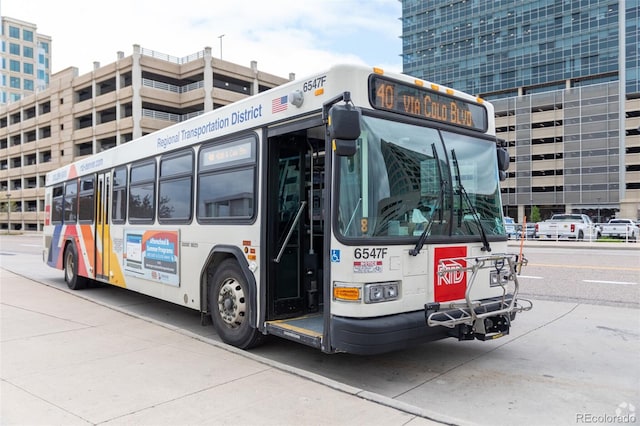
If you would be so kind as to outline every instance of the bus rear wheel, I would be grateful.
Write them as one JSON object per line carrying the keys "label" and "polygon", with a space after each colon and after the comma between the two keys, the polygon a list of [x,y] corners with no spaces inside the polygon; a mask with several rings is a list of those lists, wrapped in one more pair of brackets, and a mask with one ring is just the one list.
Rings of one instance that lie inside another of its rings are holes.
{"label": "bus rear wheel", "polygon": [[64,271],[65,281],[70,289],[75,290],[79,290],[85,288],[87,283],[86,278],[78,276],[78,254],[73,244],[68,244],[65,250],[64,257]]}
{"label": "bus rear wheel", "polygon": [[219,336],[226,343],[244,349],[248,349],[256,346],[262,342],[263,336],[257,329],[251,326],[250,319],[255,307],[251,303],[249,296],[249,288],[238,263],[232,260],[225,260],[219,265],[214,275],[209,295],[209,306],[215,328]]}

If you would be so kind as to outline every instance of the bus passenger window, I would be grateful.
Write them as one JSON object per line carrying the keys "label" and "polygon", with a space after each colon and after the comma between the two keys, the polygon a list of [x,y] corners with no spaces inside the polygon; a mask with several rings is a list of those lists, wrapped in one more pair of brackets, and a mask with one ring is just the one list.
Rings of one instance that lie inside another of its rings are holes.
{"label": "bus passenger window", "polygon": [[126,193],[127,171],[126,167],[119,167],[114,170],[112,179],[113,183],[112,210],[112,223],[124,223],[126,219],[127,200]]}
{"label": "bus passenger window", "polygon": [[63,216],[63,200],[64,190],[62,185],[53,188],[52,194],[53,196],[52,200],[51,219],[52,223],[61,223]]}
{"label": "bus passenger window", "polygon": [[189,221],[192,217],[193,165],[193,150],[186,153],[172,154],[162,158],[160,166],[158,212],[159,222]]}
{"label": "bus passenger window", "polygon": [[204,147],[200,152],[199,157],[197,216],[198,220],[206,220],[233,218],[251,218],[255,213],[255,190],[256,140],[254,134],[238,140],[222,144],[218,143]]}
{"label": "bus passenger window", "polygon": [[94,180],[93,176],[82,178],[80,185],[79,210],[79,221],[93,222],[94,218]]}
{"label": "bus passenger window", "polygon": [[77,219],[78,199],[77,186],[78,186],[77,182],[69,182],[65,185],[64,208],[64,223],[75,223]]}
{"label": "bus passenger window", "polygon": [[156,167],[155,161],[132,166],[131,171],[129,194],[129,218],[131,222],[153,222],[155,215],[155,183],[156,175],[155,171]]}
{"label": "bus passenger window", "polygon": [[254,207],[254,173],[253,168],[246,170],[240,170],[223,173],[211,174],[200,177],[200,200],[198,206],[198,214],[199,218],[220,218],[243,217],[248,218],[253,215]]}

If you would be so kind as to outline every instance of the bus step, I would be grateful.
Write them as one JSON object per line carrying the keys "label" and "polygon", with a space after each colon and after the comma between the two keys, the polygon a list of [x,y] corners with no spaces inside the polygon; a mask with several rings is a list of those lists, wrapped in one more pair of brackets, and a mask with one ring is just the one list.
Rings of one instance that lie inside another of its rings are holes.
{"label": "bus step", "polygon": [[297,342],[316,348],[321,348],[322,340],[322,330],[323,318],[321,314],[288,319],[272,321],[266,321],[266,329],[268,333],[273,335]]}

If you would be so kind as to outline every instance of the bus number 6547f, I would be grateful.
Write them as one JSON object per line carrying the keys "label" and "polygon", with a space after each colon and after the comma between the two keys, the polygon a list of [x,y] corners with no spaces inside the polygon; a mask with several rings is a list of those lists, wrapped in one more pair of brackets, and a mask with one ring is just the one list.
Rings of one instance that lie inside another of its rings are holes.
{"label": "bus number 6547f", "polygon": [[383,259],[386,257],[388,249],[386,248],[354,248],[354,259]]}

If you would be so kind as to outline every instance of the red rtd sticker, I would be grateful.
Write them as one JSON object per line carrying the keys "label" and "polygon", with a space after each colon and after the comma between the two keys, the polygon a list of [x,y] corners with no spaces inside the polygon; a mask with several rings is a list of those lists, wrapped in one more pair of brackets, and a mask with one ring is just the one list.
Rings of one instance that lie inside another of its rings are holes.
{"label": "red rtd sticker", "polygon": [[[437,302],[443,302],[461,299],[464,299],[467,286],[467,276],[466,271],[456,270],[449,270],[452,268],[466,268],[467,265],[465,259],[467,256],[467,246],[453,247],[435,248],[434,269],[434,300]],[[440,269],[450,269],[442,275],[438,273]],[[443,260],[442,264],[439,262]]]}

